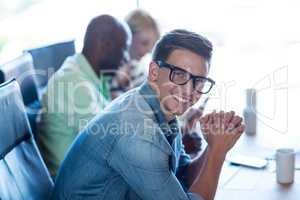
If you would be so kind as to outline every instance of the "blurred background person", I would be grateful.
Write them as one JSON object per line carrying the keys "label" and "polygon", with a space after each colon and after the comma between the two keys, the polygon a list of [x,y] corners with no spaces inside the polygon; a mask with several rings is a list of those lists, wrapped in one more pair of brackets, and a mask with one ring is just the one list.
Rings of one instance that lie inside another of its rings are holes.
{"label": "blurred background person", "polygon": [[156,42],[160,36],[160,31],[157,23],[153,17],[149,13],[145,11],[140,9],[136,9],[131,12],[125,17],[125,21],[127,22],[130,28],[132,35],[132,43],[129,50],[130,58],[130,62],[122,66],[119,71],[116,79],[113,79],[111,84],[112,98],[116,97],[130,89],[139,85],[145,80],[145,74],[147,71],[147,63],[142,60],[147,60],[147,56],[152,50]]}
{"label": "blurred background person", "polygon": [[86,30],[82,52],[69,57],[65,61],[60,69],[53,75],[49,81],[47,89],[43,96],[42,101],[43,112],[38,127],[38,145],[42,155],[52,177],[55,177],[58,168],[65,155],[67,150],[79,132],[92,118],[103,110],[110,100],[110,93],[107,79],[105,75],[108,71],[112,72],[117,70],[119,66],[128,61],[128,53],[131,40],[131,34],[128,25],[109,15],[101,15],[93,19],[89,24]]}
{"label": "blurred background person", "polygon": [[150,15],[150,14],[143,10],[138,9],[133,11],[132,11],[125,19],[129,26],[133,36],[132,40],[132,44],[130,47],[130,55],[132,60],[136,60],[139,61],[146,54],[151,52],[154,46],[154,45],[159,38],[160,37],[160,33],[158,25],[154,19]]}

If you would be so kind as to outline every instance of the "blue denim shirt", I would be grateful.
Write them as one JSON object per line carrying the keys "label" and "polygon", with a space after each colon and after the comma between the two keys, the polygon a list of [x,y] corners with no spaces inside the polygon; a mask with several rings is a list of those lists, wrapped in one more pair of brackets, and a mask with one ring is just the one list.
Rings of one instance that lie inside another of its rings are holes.
{"label": "blue denim shirt", "polygon": [[189,156],[183,151],[182,138],[176,119],[167,122],[162,111],[157,96],[146,81],[142,86],[126,93],[115,100],[100,114],[92,120],[86,128],[80,133],[68,152],[59,170],[55,184],[52,199],[85,199],[90,200],[94,199],[101,200],[135,200],[139,199],[146,200],[189,200],[198,200],[202,198],[196,194],[186,192],[184,188],[190,187],[185,183],[186,169],[190,162]]}

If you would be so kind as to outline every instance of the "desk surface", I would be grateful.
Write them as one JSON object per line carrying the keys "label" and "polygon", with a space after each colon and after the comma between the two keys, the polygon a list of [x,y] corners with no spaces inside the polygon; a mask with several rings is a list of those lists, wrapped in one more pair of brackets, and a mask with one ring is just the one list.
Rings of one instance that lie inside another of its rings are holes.
{"label": "desk surface", "polygon": [[[233,166],[226,162],[225,162],[222,170],[218,189],[216,195],[215,200],[283,200],[300,200],[300,171],[296,169],[295,174],[294,183],[288,185],[284,185],[277,183],[275,170],[276,168],[274,160],[271,160],[265,169],[255,169],[239,166]],[[269,140],[267,138],[271,139],[266,135],[247,136],[247,135],[242,136],[240,140],[228,155],[237,153],[241,154],[262,157],[271,157],[274,153],[276,148],[282,146],[283,142],[280,141],[280,135],[276,138]],[[292,143],[289,147],[299,148]],[[298,144],[300,147],[300,139],[298,139]],[[290,137],[289,141],[294,142]]]}

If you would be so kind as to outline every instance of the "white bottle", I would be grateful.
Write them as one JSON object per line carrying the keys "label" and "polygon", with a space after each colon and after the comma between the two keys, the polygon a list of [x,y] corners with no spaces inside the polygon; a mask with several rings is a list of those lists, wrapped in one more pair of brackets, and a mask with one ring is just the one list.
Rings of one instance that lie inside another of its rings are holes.
{"label": "white bottle", "polygon": [[257,124],[256,126],[257,121],[256,112],[256,93],[255,89],[247,89],[246,92],[246,106],[243,112],[244,120],[246,127],[245,133],[248,135],[254,135],[256,134],[256,130]]}

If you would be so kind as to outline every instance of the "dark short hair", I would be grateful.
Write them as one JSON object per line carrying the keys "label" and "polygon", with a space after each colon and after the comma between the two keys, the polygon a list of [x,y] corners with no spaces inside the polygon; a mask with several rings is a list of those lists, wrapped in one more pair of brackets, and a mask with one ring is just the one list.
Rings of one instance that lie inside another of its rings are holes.
{"label": "dark short hair", "polygon": [[164,35],[156,44],[153,51],[152,58],[155,61],[161,60],[162,61],[166,61],[172,52],[177,49],[183,49],[191,51],[201,56],[205,59],[210,63],[213,48],[212,44],[209,40],[202,36],[193,32],[181,29],[176,29]]}

